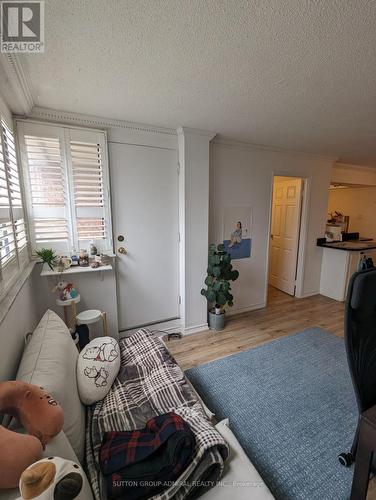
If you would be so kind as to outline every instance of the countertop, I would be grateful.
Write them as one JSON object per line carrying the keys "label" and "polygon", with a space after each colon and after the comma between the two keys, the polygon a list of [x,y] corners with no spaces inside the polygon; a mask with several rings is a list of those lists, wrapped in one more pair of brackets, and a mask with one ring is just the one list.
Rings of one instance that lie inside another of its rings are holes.
{"label": "countertop", "polygon": [[352,240],[340,242],[323,243],[318,245],[318,246],[348,251],[363,251],[372,249],[376,249],[376,241],[374,240],[369,241],[365,241],[361,239],[357,240]]}

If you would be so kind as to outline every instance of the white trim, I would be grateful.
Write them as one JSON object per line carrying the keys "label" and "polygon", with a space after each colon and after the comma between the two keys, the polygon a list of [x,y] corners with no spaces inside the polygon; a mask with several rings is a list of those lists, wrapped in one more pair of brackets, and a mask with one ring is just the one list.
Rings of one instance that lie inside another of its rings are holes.
{"label": "white trim", "polygon": [[35,124],[46,127],[46,128],[50,127],[54,127],[60,129],[62,128],[72,130],[86,131],[91,132],[95,132],[107,135],[106,131],[100,128],[87,127],[79,125],[72,125],[68,123],[52,122],[47,122],[44,120],[31,117],[22,117],[15,115],[14,119],[16,123]]}
{"label": "white trim", "polygon": [[137,332],[139,329],[144,328],[150,331],[160,338],[169,333],[177,332],[181,332],[182,328],[181,323],[179,318],[175,319],[157,323],[149,324],[145,326],[141,326],[120,331],[120,338],[127,337]]}
{"label": "white trim", "polygon": [[[106,128],[122,128],[135,131],[176,136],[177,134],[175,129],[167,128],[127,121],[89,115],[78,113],[61,111],[40,107],[35,107],[27,114],[27,118],[32,118],[40,120],[60,123],[81,126],[90,128],[95,127]],[[18,117],[22,119],[26,117]]]}
{"label": "white trim", "polygon": [[369,172],[375,173],[375,167],[369,166],[358,165],[343,163],[342,163],[338,161],[333,164],[333,168],[342,168],[350,170],[368,171]]}
{"label": "white trim", "polygon": [[320,292],[318,289],[317,291],[305,292],[298,296],[296,294],[296,297],[300,299],[303,298],[307,298],[312,296],[319,295],[320,293]]}
{"label": "white trim", "polygon": [[14,95],[17,105],[17,109],[26,114],[30,113],[33,107],[33,101],[30,82],[27,74],[24,70],[19,58],[16,54],[4,53],[0,53],[0,65],[8,79],[11,90]]}
{"label": "white trim", "polygon": [[177,135],[187,135],[185,134],[204,136],[204,137],[208,137],[210,142],[216,135],[217,134],[215,132],[192,128],[186,127],[182,127],[182,126],[177,128]]}
{"label": "white trim", "polygon": [[261,303],[254,304],[247,306],[245,306],[237,308],[231,307],[233,308],[226,309],[226,316],[229,316],[228,317],[253,311],[265,308],[267,305],[266,301]]}
{"label": "white trim", "polygon": [[209,330],[209,328],[207,323],[205,323],[203,324],[194,326],[182,329],[182,334],[183,336],[190,335],[195,333],[202,332]]}
{"label": "white trim", "polygon": [[308,233],[310,213],[311,191],[312,182],[310,178],[302,178],[303,186],[303,198],[301,202],[300,211],[299,243],[296,272],[296,282],[295,295],[298,299],[303,296],[306,259],[307,249]]}
{"label": "white trim", "polygon": [[210,143],[213,145],[233,149],[243,150],[264,151],[297,156],[295,155],[306,157],[319,159],[323,161],[329,161],[336,162],[340,159],[337,157],[327,156],[314,153],[291,150],[275,146],[269,145],[256,144],[249,142],[238,141],[224,138],[216,138]]}

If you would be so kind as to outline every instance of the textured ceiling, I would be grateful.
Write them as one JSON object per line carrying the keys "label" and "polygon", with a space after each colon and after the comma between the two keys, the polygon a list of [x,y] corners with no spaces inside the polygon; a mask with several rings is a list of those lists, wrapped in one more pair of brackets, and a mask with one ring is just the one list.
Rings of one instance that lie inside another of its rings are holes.
{"label": "textured ceiling", "polygon": [[361,0],[47,0],[46,5],[46,54],[21,56],[30,77],[35,105],[169,127],[185,126],[210,130],[228,138],[296,150],[340,157],[343,161],[376,166],[376,2]]}

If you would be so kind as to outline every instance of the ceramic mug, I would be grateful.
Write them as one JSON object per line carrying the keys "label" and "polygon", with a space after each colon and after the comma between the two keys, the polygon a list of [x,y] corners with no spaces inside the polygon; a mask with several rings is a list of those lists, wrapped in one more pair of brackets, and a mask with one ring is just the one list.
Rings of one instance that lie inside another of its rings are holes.
{"label": "ceramic mug", "polygon": [[72,259],[68,257],[64,256],[62,256],[61,259],[61,261],[65,269],[69,269],[71,267],[72,263]]}

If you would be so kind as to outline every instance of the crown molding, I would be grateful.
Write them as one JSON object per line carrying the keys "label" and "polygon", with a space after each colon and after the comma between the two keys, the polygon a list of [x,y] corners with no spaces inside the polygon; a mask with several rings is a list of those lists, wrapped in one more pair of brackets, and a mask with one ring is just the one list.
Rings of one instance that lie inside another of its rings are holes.
{"label": "crown molding", "polygon": [[339,158],[312,153],[305,152],[293,150],[272,146],[256,144],[248,142],[216,137],[211,143],[212,145],[219,146],[231,149],[239,149],[257,151],[262,151],[278,153],[288,155],[301,156],[320,160],[330,162],[337,162]]}
{"label": "crown molding", "polygon": [[6,86],[5,88],[1,85],[4,89],[3,97],[11,111],[15,113],[21,113],[28,114],[32,109],[34,105],[32,95],[30,82],[27,74],[25,71],[19,58],[16,54],[4,53],[0,53],[0,67],[3,71],[6,81]]}
{"label": "crown molding", "polygon": [[27,114],[27,118],[31,118],[40,120],[57,122],[59,123],[72,124],[81,126],[107,129],[112,128],[122,128],[131,131],[176,136],[177,134],[175,129],[167,128],[115,119],[100,117],[96,116],[50,109],[41,107],[34,107],[31,112]]}
{"label": "crown molding", "polygon": [[364,171],[375,172],[375,167],[364,165],[359,165],[343,163],[339,161],[338,161],[333,164],[334,168],[342,168],[350,170],[355,170]]}
{"label": "crown molding", "polygon": [[178,128],[177,129],[177,134],[180,135],[188,135],[188,134],[192,135],[196,135],[203,136],[209,138],[210,142],[216,135],[217,134],[213,132],[200,129],[185,127],[180,127]]}

